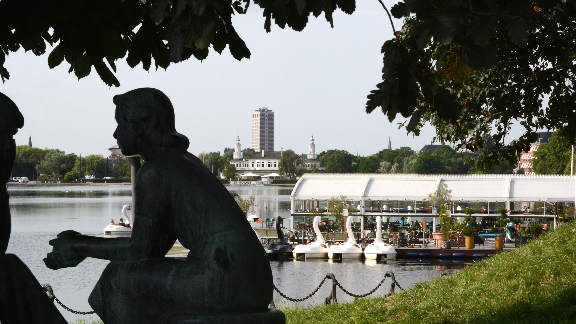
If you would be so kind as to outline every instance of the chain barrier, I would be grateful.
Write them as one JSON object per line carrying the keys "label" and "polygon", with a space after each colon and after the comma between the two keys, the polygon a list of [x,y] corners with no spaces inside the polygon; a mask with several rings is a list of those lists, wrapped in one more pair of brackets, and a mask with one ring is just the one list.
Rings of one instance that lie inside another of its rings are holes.
{"label": "chain barrier", "polygon": [[[355,298],[361,298],[369,296],[378,290],[384,283],[389,276],[391,279],[391,284],[389,293],[384,296],[387,297],[395,293],[395,289],[397,286],[400,290],[404,290],[396,280],[393,272],[386,272],[383,279],[379,282],[377,286],[364,294],[356,294],[349,291],[338,281],[333,273],[328,273],[314,290],[303,298],[292,298],[281,292],[277,286],[273,283],[273,289],[282,297],[292,302],[301,302],[311,298],[315,295],[328,279],[332,280],[332,287],[331,294],[325,300],[325,304],[337,303],[336,291],[336,287],[340,288],[346,294]],[[72,313],[80,315],[85,315],[94,314],[96,311],[91,311],[83,312],[74,310],[63,304],[55,295],[50,284],[44,284],[43,287],[51,301],[55,302],[61,306],[64,309]],[[275,307],[273,299],[270,306]]]}
{"label": "chain barrier", "polygon": [[293,298],[289,297],[283,293],[274,285],[274,290],[278,292],[282,297],[290,301],[295,302],[300,302],[308,299],[315,295],[325,282],[328,279],[332,280],[332,288],[331,293],[325,300],[325,304],[337,303],[336,292],[336,287],[340,288],[346,294],[355,298],[361,298],[366,297],[372,294],[378,290],[384,283],[389,276],[391,280],[390,292],[383,296],[387,297],[395,294],[396,287],[400,289],[400,290],[404,290],[397,281],[393,272],[386,272],[383,279],[379,282],[377,286],[366,293],[362,294],[357,294],[353,293],[348,290],[338,281],[333,273],[328,273],[323,279],[313,292],[302,298]]}
{"label": "chain barrier", "polygon": [[328,274],[320,283],[316,288],[316,289],[306,296],[302,298],[292,298],[288,296],[283,293],[277,288],[275,284],[273,284],[273,286],[274,290],[278,292],[282,297],[290,301],[295,302],[300,302],[308,299],[315,295],[318,291],[323,285],[328,278]]}
{"label": "chain barrier", "polygon": [[58,304],[63,308],[68,311],[75,314],[82,315],[88,315],[96,313],[93,311],[84,312],[80,311],[76,311],[68,307],[61,302],[55,295],[53,291],[53,289],[50,284],[45,284],[42,286],[47,293],[49,298],[54,302]]}

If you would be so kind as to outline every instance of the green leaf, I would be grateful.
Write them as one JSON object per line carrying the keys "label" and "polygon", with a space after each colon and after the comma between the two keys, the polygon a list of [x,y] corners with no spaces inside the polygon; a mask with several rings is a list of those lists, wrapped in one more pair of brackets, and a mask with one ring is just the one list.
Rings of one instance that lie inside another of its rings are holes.
{"label": "green leaf", "polygon": [[341,10],[347,14],[352,14],[355,10],[356,9],[355,0],[341,0],[337,2],[338,6]]}
{"label": "green leaf", "polygon": [[90,58],[85,54],[84,53],[72,66],[72,67],[76,76],[80,79],[85,77],[90,74],[91,70],[91,66],[92,66]]}
{"label": "green leaf", "polygon": [[225,36],[223,32],[219,30],[215,32],[214,38],[212,41],[212,43],[214,50],[220,54],[221,54],[223,50],[226,46],[227,44]]}
{"label": "green leaf", "polygon": [[116,66],[114,60],[114,59],[107,57],[106,58],[106,59],[108,63],[114,72],[116,72],[117,71]]}
{"label": "green leaf", "polygon": [[140,61],[140,57],[137,49],[133,49],[128,52],[128,55],[126,60],[129,66],[132,68],[136,67],[139,63]]}
{"label": "green leaf", "polygon": [[94,63],[94,68],[95,66],[96,71],[102,80],[103,81],[109,86],[114,86],[119,87],[120,85],[119,81],[117,79],[114,75],[108,68],[103,61],[99,61]]}
{"label": "green leaf", "polygon": [[51,52],[48,57],[48,64],[50,69],[52,69],[62,63],[64,59],[64,53],[62,49],[62,42],[60,42]]}
{"label": "green leaf", "polygon": [[229,41],[229,49],[232,55],[235,59],[240,60],[243,58],[250,58],[251,53],[250,52],[245,43],[239,36],[233,28],[230,32]]}
{"label": "green leaf", "polygon": [[0,77],[3,82],[4,82],[9,79],[10,75],[7,69],[2,66],[0,66]]}
{"label": "green leaf", "polygon": [[168,49],[164,46],[164,43],[160,40],[158,40],[152,50],[152,54],[155,61],[156,67],[161,67],[165,69],[169,66],[170,62],[170,57]]}
{"label": "green leaf", "polygon": [[243,14],[245,13],[240,1],[238,0],[237,0],[232,3],[232,5],[233,9],[237,12],[241,14]]}
{"label": "green leaf", "polygon": [[410,12],[408,6],[403,2],[399,2],[392,7],[390,11],[393,16],[398,19],[409,16]]}

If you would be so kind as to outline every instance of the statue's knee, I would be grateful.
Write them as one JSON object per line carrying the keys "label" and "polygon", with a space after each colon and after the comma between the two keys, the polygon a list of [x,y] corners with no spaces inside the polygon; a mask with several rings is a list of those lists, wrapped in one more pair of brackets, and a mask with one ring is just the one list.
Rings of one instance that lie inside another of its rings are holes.
{"label": "statue's knee", "polygon": [[103,307],[104,296],[111,294],[113,289],[112,282],[117,275],[118,271],[118,267],[116,263],[112,262],[104,269],[101,275],[90,295],[88,299],[89,304],[98,312],[98,309]]}

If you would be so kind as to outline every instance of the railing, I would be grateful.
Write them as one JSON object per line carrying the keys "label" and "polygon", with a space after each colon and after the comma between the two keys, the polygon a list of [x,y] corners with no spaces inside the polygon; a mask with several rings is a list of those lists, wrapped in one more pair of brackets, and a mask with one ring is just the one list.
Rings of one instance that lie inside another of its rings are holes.
{"label": "railing", "polygon": [[[289,301],[294,302],[301,302],[311,298],[315,295],[326,282],[328,280],[332,281],[332,286],[330,295],[325,298],[325,304],[337,303],[337,290],[340,289],[347,295],[356,298],[362,298],[370,296],[374,293],[383,285],[387,278],[391,278],[390,288],[389,292],[383,296],[386,297],[395,294],[396,287],[402,290],[405,290],[399,284],[396,279],[394,273],[389,271],[384,274],[384,277],[374,288],[367,292],[362,294],[356,294],[343,287],[343,285],[338,281],[333,273],[328,273],[317,286],[315,289],[305,296],[300,298],[290,297],[280,291],[278,287],[274,284],[273,288],[280,296]],[[271,306],[275,308],[274,300],[271,301]]]}
{"label": "railing", "polygon": [[[315,295],[326,282],[328,280],[332,281],[331,288],[331,292],[329,296],[325,298],[325,304],[334,304],[338,303],[337,296],[337,290],[339,289],[349,296],[356,298],[362,298],[370,296],[378,290],[385,282],[389,277],[391,280],[389,292],[384,295],[384,298],[395,294],[397,288],[404,290],[397,281],[393,272],[389,271],[384,274],[384,277],[374,288],[367,292],[362,294],[356,294],[343,287],[343,285],[338,281],[333,273],[327,273],[326,275],[314,290],[302,298],[298,298],[290,297],[280,291],[278,287],[273,283],[273,289],[281,296],[287,300],[293,302],[301,302],[311,298]],[[84,315],[94,314],[94,311],[80,311],[74,310],[61,302],[55,295],[52,288],[49,284],[44,284],[43,287],[51,301],[58,303],[61,307],[70,312],[75,314]],[[271,307],[276,307],[273,299],[270,303]]]}

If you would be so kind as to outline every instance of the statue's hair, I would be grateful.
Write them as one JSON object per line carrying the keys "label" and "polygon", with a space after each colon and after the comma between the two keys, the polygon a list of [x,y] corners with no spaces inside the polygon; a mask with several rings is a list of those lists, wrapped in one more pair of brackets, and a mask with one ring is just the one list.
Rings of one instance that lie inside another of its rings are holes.
{"label": "statue's hair", "polygon": [[15,135],[19,129],[23,127],[24,123],[24,119],[21,113],[15,103],[7,96],[0,92],[0,134],[7,134],[11,136]]}
{"label": "statue's hair", "polygon": [[154,134],[149,139],[153,144],[168,148],[175,148],[183,150],[187,149],[189,145],[189,140],[183,135],[177,132],[175,128],[175,119],[174,110],[171,101],[164,93],[157,89],[151,88],[139,88],[113,97],[113,101],[118,110],[128,122],[146,123],[155,130]]}

